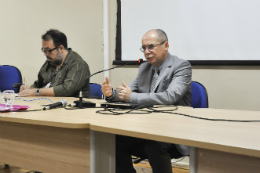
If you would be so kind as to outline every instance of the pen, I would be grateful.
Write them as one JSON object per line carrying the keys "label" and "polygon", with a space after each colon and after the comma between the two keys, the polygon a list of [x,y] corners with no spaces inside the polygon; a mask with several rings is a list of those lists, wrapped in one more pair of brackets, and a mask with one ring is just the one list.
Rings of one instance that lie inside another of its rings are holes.
{"label": "pen", "polygon": [[25,77],[23,77],[23,82],[25,86],[26,89],[26,84]]}

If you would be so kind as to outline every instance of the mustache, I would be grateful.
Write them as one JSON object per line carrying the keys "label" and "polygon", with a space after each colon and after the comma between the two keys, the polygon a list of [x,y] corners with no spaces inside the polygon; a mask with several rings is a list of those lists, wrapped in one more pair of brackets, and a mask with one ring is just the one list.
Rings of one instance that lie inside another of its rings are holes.
{"label": "mustache", "polygon": [[45,57],[49,60],[52,60],[52,58],[48,56]]}

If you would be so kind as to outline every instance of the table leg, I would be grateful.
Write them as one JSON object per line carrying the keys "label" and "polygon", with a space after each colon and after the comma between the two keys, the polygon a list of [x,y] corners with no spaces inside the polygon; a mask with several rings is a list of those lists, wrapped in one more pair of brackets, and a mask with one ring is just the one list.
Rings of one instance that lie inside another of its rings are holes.
{"label": "table leg", "polygon": [[106,133],[94,131],[90,130],[90,172],[93,173],[115,173],[115,135],[113,134]]}
{"label": "table leg", "polygon": [[197,161],[196,148],[194,147],[190,147],[190,157],[189,161],[190,159],[189,168],[189,172],[192,173],[197,173]]}

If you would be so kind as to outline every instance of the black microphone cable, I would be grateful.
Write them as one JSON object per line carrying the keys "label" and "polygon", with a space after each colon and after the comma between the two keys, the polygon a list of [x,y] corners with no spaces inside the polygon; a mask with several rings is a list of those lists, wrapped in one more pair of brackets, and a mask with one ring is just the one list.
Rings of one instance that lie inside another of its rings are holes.
{"label": "black microphone cable", "polygon": [[[66,107],[63,109],[70,110],[78,110],[80,108],[76,107]],[[83,107],[80,109],[84,109],[95,108],[105,108],[103,107]]]}
{"label": "black microphone cable", "polygon": [[36,109],[34,110],[13,110],[10,112],[31,112],[38,111],[42,111],[42,109]]}
{"label": "black microphone cable", "polygon": [[[162,113],[179,115],[202,120],[213,121],[217,121],[236,122],[260,122],[260,120],[240,120],[222,119],[217,119],[207,118],[195,116],[190,115],[181,113],[177,113],[173,111],[179,110],[178,109],[178,106],[172,105],[162,105],[150,106],[140,105],[140,107],[137,107],[128,111],[125,111],[125,109],[111,108],[104,108],[104,110],[95,111],[97,112],[95,113],[104,114],[115,115],[130,114],[128,113],[137,114],[143,114],[158,113]],[[161,108],[170,108],[168,107],[173,107],[173,109],[167,109],[161,110]],[[135,112],[131,112],[136,110],[142,111],[145,113]],[[150,110],[139,110],[143,108],[146,108]],[[157,109],[159,108],[160,110]],[[121,112],[124,111],[126,112]]]}
{"label": "black microphone cable", "polygon": [[[178,110],[178,107],[174,105],[165,106],[161,105],[160,107],[159,105],[156,107],[155,107],[151,108],[153,107],[147,108],[153,111],[154,112],[165,113],[178,115],[185,116],[191,118],[199,119],[203,120],[212,121],[220,121],[235,122],[260,122],[260,120],[239,120],[223,119],[217,119],[207,118],[195,116],[190,115],[181,113],[177,113],[173,111]],[[167,107],[171,107],[172,106],[177,108],[170,110],[156,110],[155,108]]]}
{"label": "black microphone cable", "polygon": [[153,106],[154,105],[148,104],[144,104],[140,105],[136,107],[131,109],[126,109],[114,108],[102,107],[105,109],[96,111],[96,113],[102,114],[113,115],[131,114],[148,114],[153,113],[153,111],[147,110],[143,110],[141,109],[148,108],[149,108]]}

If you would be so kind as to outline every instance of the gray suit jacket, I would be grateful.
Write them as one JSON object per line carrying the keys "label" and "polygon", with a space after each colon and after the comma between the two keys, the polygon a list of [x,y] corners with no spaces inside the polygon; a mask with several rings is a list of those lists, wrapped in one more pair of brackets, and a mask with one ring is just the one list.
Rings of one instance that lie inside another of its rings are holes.
{"label": "gray suit jacket", "polygon": [[[192,71],[190,63],[188,61],[180,59],[176,56],[174,56],[169,53],[166,59],[163,63],[159,68],[160,69],[160,73],[156,84],[156,88],[155,93],[149,93],[153,75],[152,65],[147,62],[140,65],[139,72],[137,77],[129,86],[133,92],[131,92],[130,103],[141,103],[139,104],[147,103],[155,105],[173,105],[191,106],[191,93]],[[179,151],[184,155],[189,155],[189,147],[181,145],[176,145]],[[113,96],[111,99],[107,98],[108,101],[122,101],[118,97],[118,90],[113,90]]]}
{"label": "gray suit jacket", "polygon": [[[155,105],[173,105],[191,106],[191,82],[192,72],[190,63],[188,61],[180,59],[176,56],[174,56],[169,53],[166,59],[160,67],[160,73],[156,84],[156,88],[155,93],[149,93],[153,75],[152,65],[147,62],[140,65],[139,72],[137,77],[129,86],[133,92],[132,93],[130,99],[130,103],[149,103]],[[118,90],[113,91],[114,98],[110,101],[122,101],[118,97]]]}

